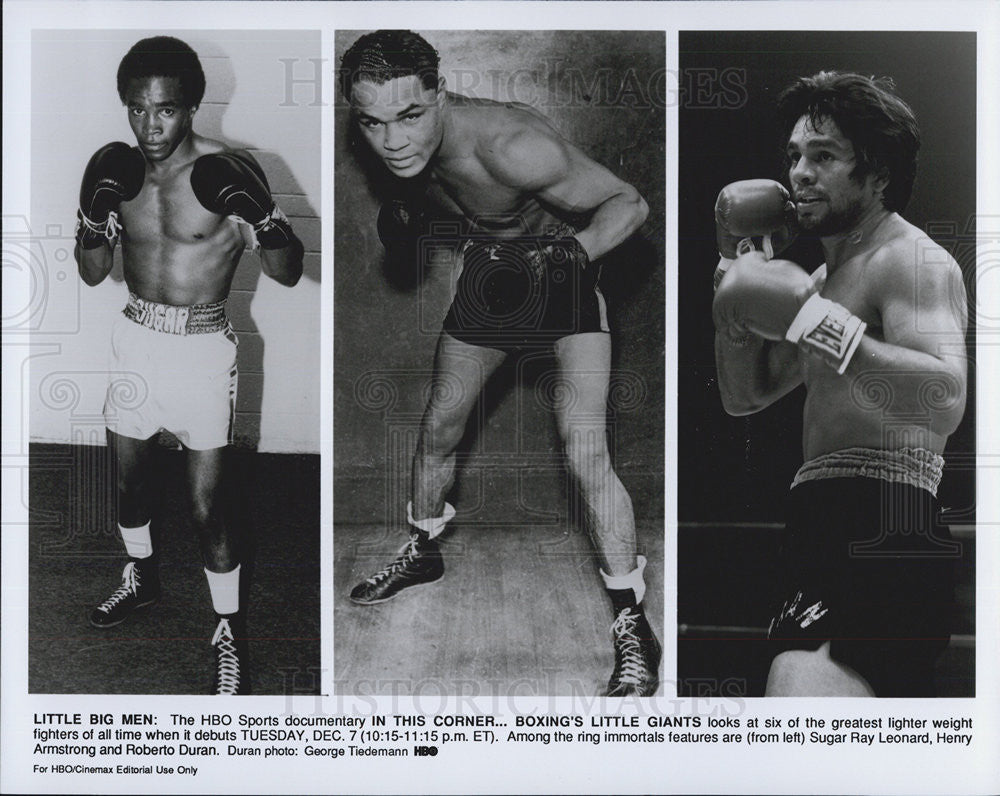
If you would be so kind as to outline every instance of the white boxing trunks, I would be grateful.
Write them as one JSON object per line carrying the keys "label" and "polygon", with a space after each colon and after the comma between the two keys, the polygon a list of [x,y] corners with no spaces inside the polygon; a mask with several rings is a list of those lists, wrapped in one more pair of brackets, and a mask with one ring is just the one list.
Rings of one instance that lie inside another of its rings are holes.
{"label": "white boxing trunks", "polygon": [[226,446],[231,440],[237,385],[236,353],[238,341],[225,313],[225,301],[191,306],[172,306],[144,300],[130,293],[127,304],[112,330],[109,383],[104,409],[107,429],[119,435],[136,439],[148,439],[160,430],[171,431],[188,449],[205,450]]}

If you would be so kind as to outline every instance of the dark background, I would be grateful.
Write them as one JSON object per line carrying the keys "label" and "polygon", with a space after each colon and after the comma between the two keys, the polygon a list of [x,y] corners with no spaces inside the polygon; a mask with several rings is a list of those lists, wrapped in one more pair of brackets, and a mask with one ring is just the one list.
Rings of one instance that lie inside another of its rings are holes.
{"label": "dark background", "polygon": [[[970,33],[933,32],[680,32],[679,197],[678,513],[679,519],[678,577],[679,675],[690,692],[740,690],[742,681],[752,693],[767,665],[758,639],[769,618],[770,582],[784,497],[801,460],[801,423],[804,388],[750,417],[730,418],[722,409],[716,381],[711,313],[712,272],[717,262],[713,208],[718,191],[729,182],[752,178],[788,179],[782,171],[783,140],[773,117],[777,94],[796,77],[833,69],[894,78],[899,95],[912,106],[921,129],[922,144],[913,196],[902,215],[951,252],[963,270],[969,297],[969,398],[964,420],[947,445],[945,476],[939,492],[945,523],[968,526],[975,524],[975,408],[974,225],[976,186],[976,36]],[[971,603],[973,538],[966,539],[955,634],[974,634]],[[798,242],[784,256],[813,269],[823,257],[816,243]]]}

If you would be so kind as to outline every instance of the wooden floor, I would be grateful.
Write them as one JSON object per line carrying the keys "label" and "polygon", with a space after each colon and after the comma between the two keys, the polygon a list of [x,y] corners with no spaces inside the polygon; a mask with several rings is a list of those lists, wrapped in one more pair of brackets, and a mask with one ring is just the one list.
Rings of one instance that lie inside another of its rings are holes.
{"label": "wooden floor", "polygon": [[[358,606],[346,597],[355,584],[390,561],[406,538],[401,528],[392,533],[377,525],[351,525],[335,528],[335,689],[337,693],[506,696],[594,696],[602,694],[614,664],[610,628],[614,617],[587,536],[566,522],[546,528],[520,526],[497,518],[480,517],[472,524],[453,522],[441,538],[446,574],[440,581],[400,593],[395,599],[375,606]],[[659,638],[663,640],[663,528],[640,530],[640,546],[648,559],[646,610]]]}

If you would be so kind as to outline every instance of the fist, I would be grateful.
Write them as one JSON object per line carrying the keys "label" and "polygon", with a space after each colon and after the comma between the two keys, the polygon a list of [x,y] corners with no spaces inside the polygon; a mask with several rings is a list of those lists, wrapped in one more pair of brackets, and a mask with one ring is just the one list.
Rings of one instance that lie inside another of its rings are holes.
{"label": "fist", "polygon": [[794,204],[784,186],[774,180],[756,179],[735,182],[728,185],[719,193],[715,207],[716,230],[719,252],[725,259],[734,259],[741,254],[754,249],[752,238],[761,236],[764,240],[762,245],[769,258],[777,255],[794,240],[796,233]]}
{"label": "fist", "polygon": [[264,174],[253,160],[234,152],[223,152],[201,156],[195,161],[190,178],[192,188],[200,204],[212,213],[234,216],[251,226],[260,245],[266,249],[281,249],[292,241],[292,232],[287,220],[274,203]]}
{"label": "fist", "polygon": [[761,252],[751,252],[738,258],[731,267],[716,293],[713,303],[713,319],[718,330],[744,328],[765,339],[777,341],[784,340],[789,329],[804,304],[818,289],[808,273],[796,264],[785,260],[767,260]]}
{"label": "fist", "polygon": [[135,198],[141,190],[145,175],[145,159],[139,151],[121,142],[113,142],[102,147],[92,156],[85,169],[80,190],[79,221],[77,239],[84,248],[94,248],[115,237],[117,230],[117,212],[121,203]]}

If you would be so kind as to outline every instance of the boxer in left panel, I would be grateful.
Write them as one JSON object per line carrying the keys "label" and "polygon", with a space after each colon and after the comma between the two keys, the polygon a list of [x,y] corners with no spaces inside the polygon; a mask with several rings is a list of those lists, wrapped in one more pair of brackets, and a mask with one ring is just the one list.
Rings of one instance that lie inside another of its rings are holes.
{"label": "boxer in left panel", "polygon": [[171,431],[184,446],[187,490],[217,622],[212,644],[215,652],[212,694],[249,693],[244,612],[240,602],[239,528],[227,526],[221,506],[226,447],[230,443],[237,384],[236,339],[226,313],[226,302],[238,263],[247,245],[259,253],[263,273],[285,286],[295,286],[303,271],[303,246],[271,196],[265,174],[250,154],[194,133],[193,124],[205,90],[205,77],[196,52],[177,38],[159,36],[138,41],[120,61],[116,85],[137,145],[114,142],[101,147],[86,166],[81,184],[75,254],[82,280],[95,286],[111,273],[115,245],[121,243],[124,278],[129,290],[128,302],[111,330],[111,370],[142,381],[146,397],[137,407],[116,405],[116,390],[110,386],[104,408],[108,444],[117,461],[117,522],[129,558],[119,585],[93,611],[89,621],[98,628],[112,628],[160,599],[157,558],[150,535],[150,522],[156,501],[151,465],[158,431]]}

